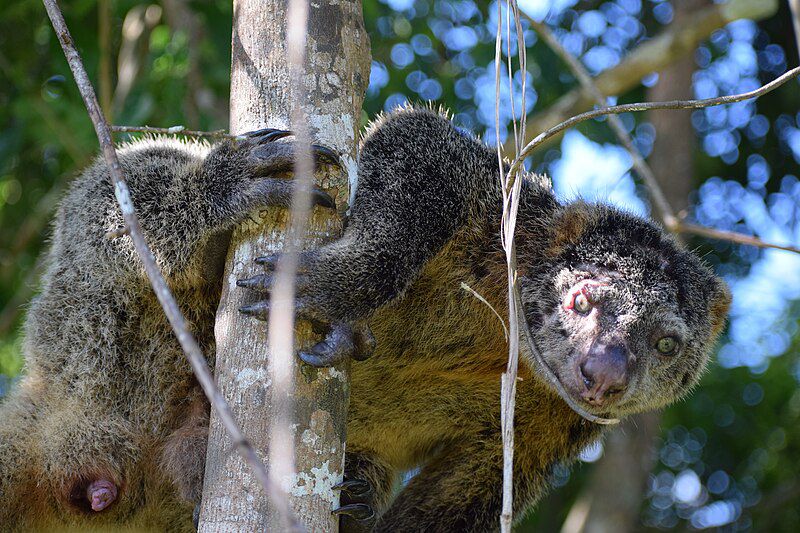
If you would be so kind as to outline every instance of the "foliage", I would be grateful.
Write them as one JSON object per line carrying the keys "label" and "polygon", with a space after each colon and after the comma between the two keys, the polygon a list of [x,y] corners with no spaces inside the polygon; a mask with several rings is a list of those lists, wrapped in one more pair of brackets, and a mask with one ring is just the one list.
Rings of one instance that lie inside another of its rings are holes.
{"label": "foliage", "polygon": [[[798,322],[800,315],[800,258],[791,254],[698,239],[692,243],[733,286],[735,301],[731,325],[717,361],[693,397],[667,411],[655,470],[642,503],[642,528],[724,527],[731,530],[796,531],[800,526],[800,461],[800,372]],[[96,138],[40,3],[8,0],[0,24],[0,246],[0,375],[12,376],[20,370],[20,308],[34,293],[38,259],[60,191],[96,153]],[[456,123],[494,141],[494,40],[498,6],[470,0],[366,0],[363,9],[372,40],[373,65],[364,118],[408,100],[431,100],[452,109]],[[694,112],[693,118],[698,140],[691,217],[702,224],[754,234],[770,241],[800,244],[800,92],[796,82],[758,101]],[[173,0],[152,6],[153,26],[138,37],[121,29],[143,5],[131,0],[112,1],[110,59],[114,69],[137,68],[130,90],[113,105],[114,124],[224,128],[227,122],[231,7],[229,1],[192,2]],[[562,42],[594,75],[618,63],[631,48],[659,33],[672,17],[672,4],[666,0],[526,0],[520,7],[553,26]],[[703,97],[746,90],[774,77],[798,60],[785,2],[777,16],[763,22],[740,21],[718,31],[695,51],[694,94]],[[552,174],[558,192],[604,197],[643,212],[649,210],[641,188],[630,172],[630,161],[602,120],[587,123],[532,158],[532,169]],[[545,109],[577,84],[557,58],[530,30],[525,30],[529,64],[527,99],[533,113]],[[98,35],[98,6],[94,0],[75,0],[62,6],[91,75],[96,81],[102,56]],[[559,528],[590,466],[554,471],[557,490],[522,527]],[[656,133],[643,114],[622,117],[643,153],[648,154]],[[618,101],[639,101],[658,76],[652,75]],[[186,6],[200,33],[194,33],[184,17],[167,16],[174,5]],[[511,75],[518,114],[521,73]],[[504,124],[513,116],[508,96],[501,99]],[[502,44],[515,54],[515,38]]]}

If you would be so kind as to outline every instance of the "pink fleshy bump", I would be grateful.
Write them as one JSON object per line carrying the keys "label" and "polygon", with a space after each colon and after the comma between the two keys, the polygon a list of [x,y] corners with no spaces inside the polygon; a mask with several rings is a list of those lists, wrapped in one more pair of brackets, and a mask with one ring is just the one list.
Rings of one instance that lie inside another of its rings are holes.
{"label": "pink fleshy bump", "polygon": [[92,482],[88,487],[86,494],[91,506],[92,510],[96,512],[102,511],[112,504],[116,499],[118,494],[118,490],[115,484],[105,479],[101,479]]}

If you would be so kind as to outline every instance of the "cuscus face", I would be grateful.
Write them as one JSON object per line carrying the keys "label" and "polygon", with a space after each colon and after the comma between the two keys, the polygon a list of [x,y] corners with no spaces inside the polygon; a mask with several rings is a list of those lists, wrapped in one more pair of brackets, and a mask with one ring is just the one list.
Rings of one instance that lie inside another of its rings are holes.
{"label": "cuscus face", "polygon": [[571,221],[567,236],[548,251],[552,258],[544,269],[521,279],[523,306],[533,342],[524,343],[523,355],[532,358],[538,353],[570,398],[589,413],[604,416],[622,416],[663,406],[685,395],[698,380],[706,366],[711,349],[724,323],[730,300],[725,284],[692,254],[684,250],[662,231],[646,221],[608,207],[580,204],[565,208],[566,212],[578,210],[582,221],[578,227]]}

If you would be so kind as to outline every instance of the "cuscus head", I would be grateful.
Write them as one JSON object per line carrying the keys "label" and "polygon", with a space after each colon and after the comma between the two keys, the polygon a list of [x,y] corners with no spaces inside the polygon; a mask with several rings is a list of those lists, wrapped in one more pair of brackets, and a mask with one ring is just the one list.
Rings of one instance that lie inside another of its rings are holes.
{"label": "cuscus head", "polygon": [[546,365],[563,395],[589,413],[602,416],[622,416],[663,406],[685,395],[699,379],[707,364],[710,352],[724,325],[730,302],[730,295],[725,283],[693,254],[685,250],[670,236],[650,222],[608,206],[577,202],[560,208],[549,231],[550,238],[541,266],[521,277],[522,308],[531,333],[522,353],[537,367],[536,357]]}

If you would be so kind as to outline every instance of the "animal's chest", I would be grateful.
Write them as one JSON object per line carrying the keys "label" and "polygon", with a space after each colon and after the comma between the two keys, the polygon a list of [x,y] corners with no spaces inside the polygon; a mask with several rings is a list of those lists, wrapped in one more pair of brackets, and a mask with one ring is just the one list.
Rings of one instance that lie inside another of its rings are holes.
{"label": "animal's chest", "polygon": [[408,468],[422,461],[439,447],[449,442],[482,432],[494,425],[499,411],[499,374],[476,375],[462,369],[453,369],[428,359],[417,360],[415,364],[403,365],[395,358],[388,357],[379,362],[380,354],[376,354],[373,360],[354,364],[351,385],[351,400],[348,418],[348,445],[380,451],[397,468]]}

